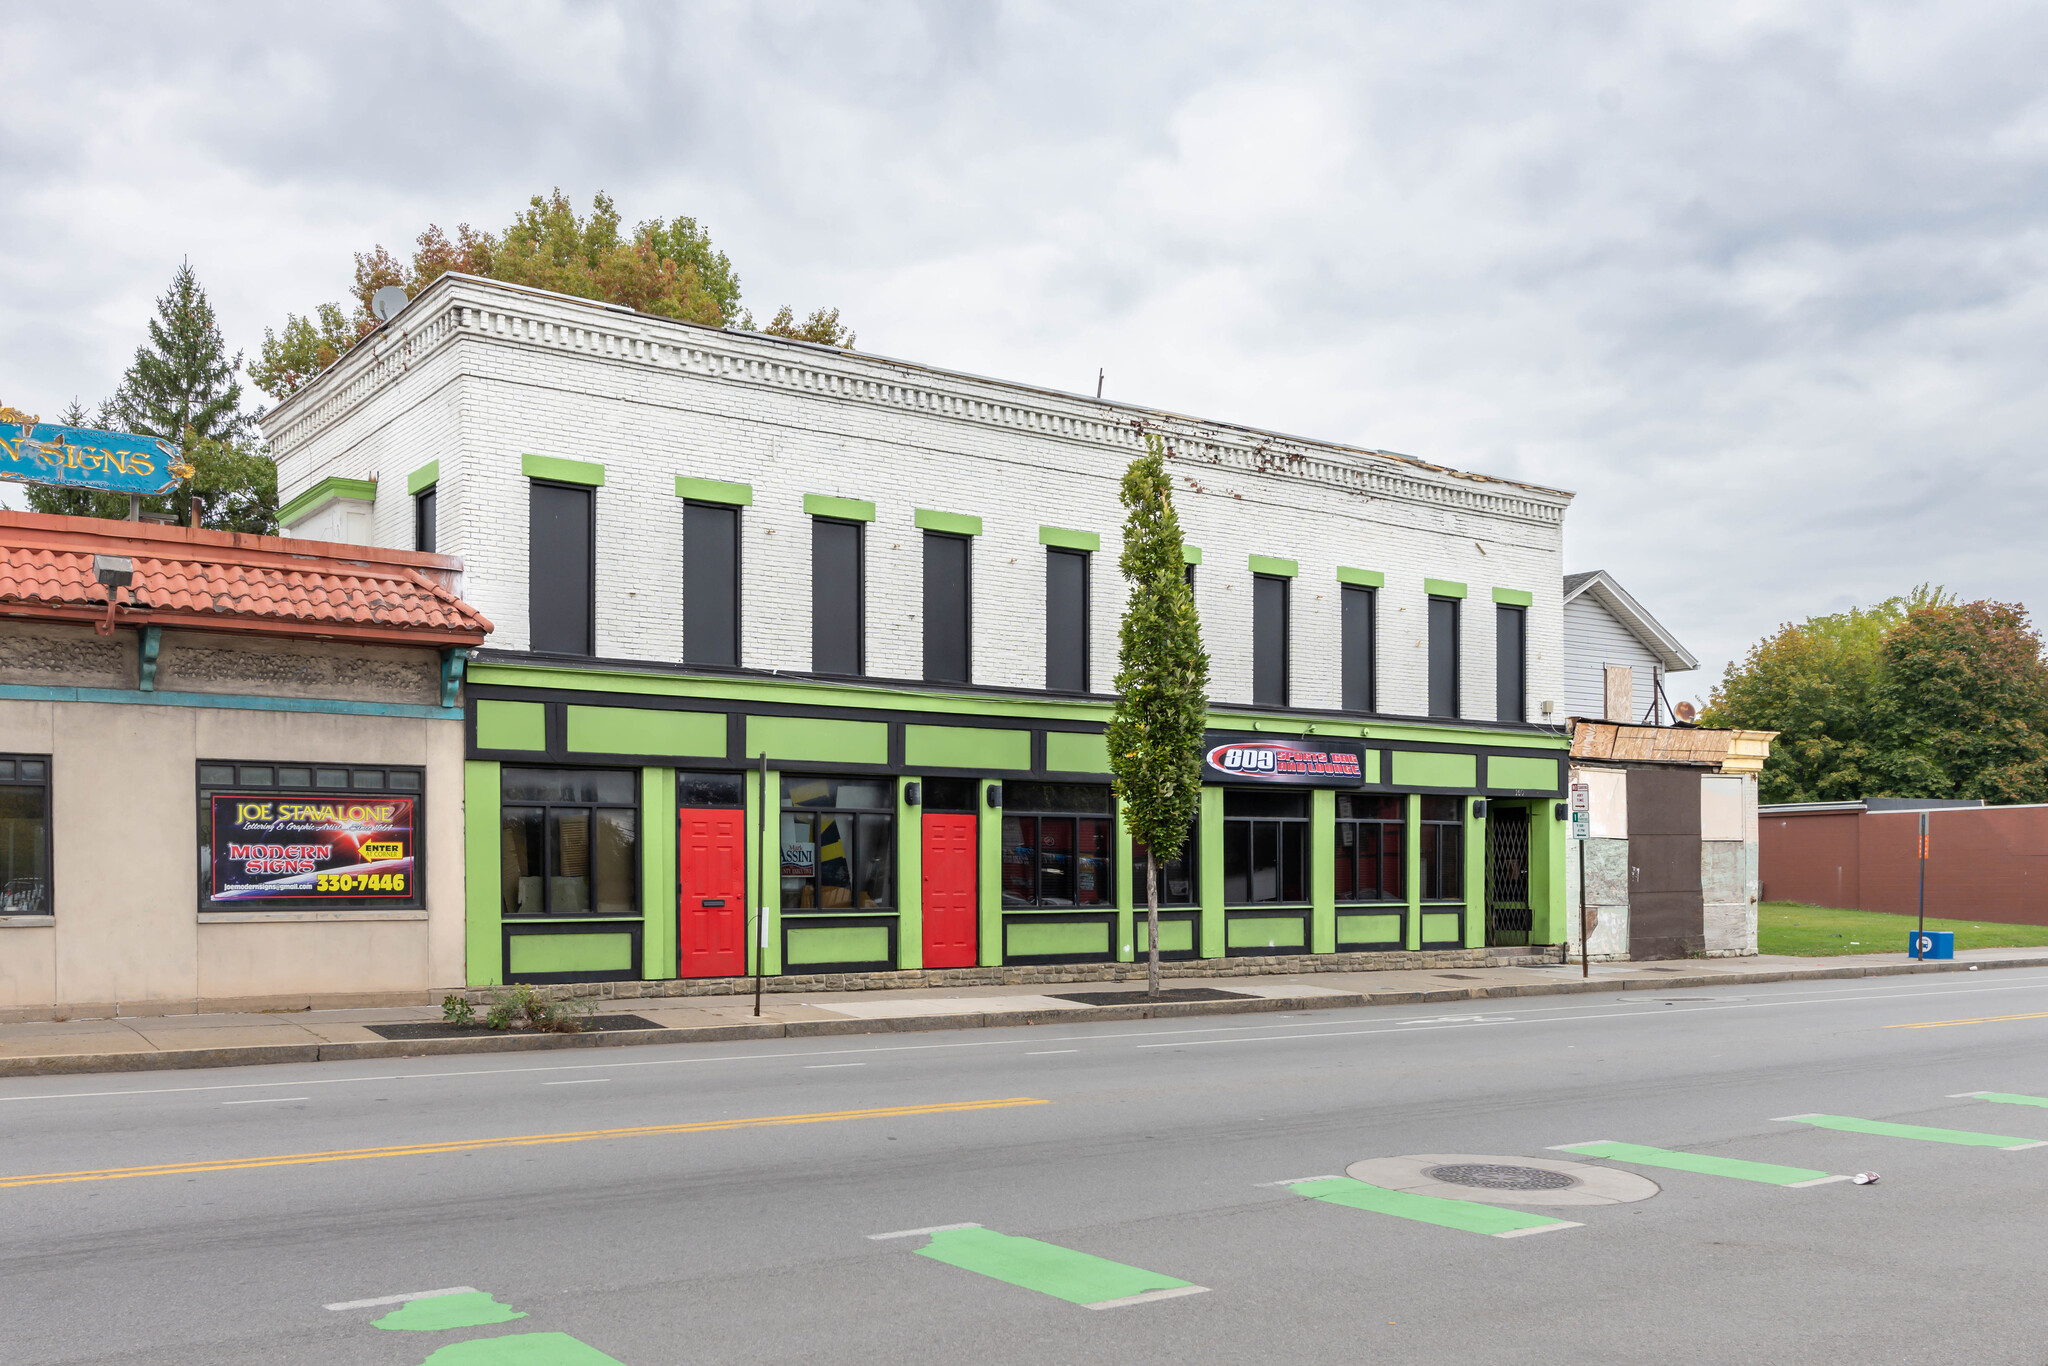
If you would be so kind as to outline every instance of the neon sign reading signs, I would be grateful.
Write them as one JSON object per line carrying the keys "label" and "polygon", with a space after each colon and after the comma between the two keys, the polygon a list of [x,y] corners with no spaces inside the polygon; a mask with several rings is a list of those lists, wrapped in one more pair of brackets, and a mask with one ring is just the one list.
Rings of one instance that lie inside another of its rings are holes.
{"label": "neon sign reading signs", "polygon": [[1359,745],[1314,739],[1276,740],[1261,738],[1224,739],[1212,736],[1205,744],[1203,760],[1204,776],[1208,781],[1269,783],[1352,788],[1364,783],[1363,751]]}
{"label": "neon sign reading signs", "polygon": [[2,481],[85,488],[147,496],[168,493],[192,473],[192,467],[178,462],[176,449],[159,438],[46,424],[13,409],[0,409],[0,477]]}

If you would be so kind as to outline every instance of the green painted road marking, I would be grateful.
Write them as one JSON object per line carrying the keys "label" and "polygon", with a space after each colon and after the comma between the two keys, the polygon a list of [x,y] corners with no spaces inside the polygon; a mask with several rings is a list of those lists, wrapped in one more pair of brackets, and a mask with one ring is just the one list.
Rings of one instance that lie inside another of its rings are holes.
{"label": "green painted road marking", "polygon": [[1906,1138],[1964,1146],[1996,1148],[2009,1151],[2048,1146],[2048,1140],[2032,1140],[2016,1137],[1867,1120],[1860,1118],[1818,1114],[1777,1117],[1771,1122],[1797,1122],[1839,1131]]}
{"label": "green painted road marking", "polygon": [[625,1366],[616,1359],[565,1334],[546,1332],[477,1339],[442,1347],[425,1359],[421,1366]]}
{"label": "green painted road marking", "polygon": [[1391,1190],[1344,1176],[1295,1183],[1289,1187],[1297,1194],[1330,1203],[1495,1237],[1507,1237],[1580,1226],[1576,1223],[1492,1205]]}
{"label": "green painted road marking", "polygon": [[1822,1171],[1677,1151],[1622,1142],[1598,1141],[1569,1145],[1560,1145],[1552,1150],[1602,1158],[1634,1165],[1645,1165],[1782,1186],[1800,1186],[1841,1179]]}
{"label": "green painted road marking", "polygon": [[2006,1093],[1979,1092],[1968,1093],[1968,1097],[1994,1102],[2048,1108],[2048,1098]]}
{"label": "green painted road marking", "polygon": [[376,1321],[372,1326],[381,1329],[407,1331],[433,1331],[486,1326],[521,1319],[526,1315],[498,1302],[488,1292],[471,1292],[416,1298]]}
{"label": "green painted road marking", "polygon": [[1177,1295],[1202,1293],[1204,1289],[1188,1282],[1025,1237],[1006,1235],[979,1226],[934,1230],[929,1245],[917,1250],[919,1255],[984,1276],[1091,1308],[1102,1309]]}

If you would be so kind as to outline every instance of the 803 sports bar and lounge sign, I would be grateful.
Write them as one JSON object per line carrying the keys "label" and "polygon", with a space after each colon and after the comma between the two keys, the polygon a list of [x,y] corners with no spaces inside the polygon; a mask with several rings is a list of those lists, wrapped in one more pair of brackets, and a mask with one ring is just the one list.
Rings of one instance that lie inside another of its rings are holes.
{"label": "803 sports bar and lounge sign", "polygon": [[416,901],[415,801],[412,797],[380,796],[343,800],[334,798],[213,794],[211,800],[210,900],[216,903],[283,900],[321,902],[366,899],[383,902]]}
{"label": "803 sports bar and lounge sign", "polygon": [[1364,785],[1364,747],[1358,743],[1307,738],[1278,739],[1262,736],[1232,736],[1212,734],[1205,737],[1202,764],[1204,781],[1218,783],[1252,783],[1344,788],[1354,788]]}

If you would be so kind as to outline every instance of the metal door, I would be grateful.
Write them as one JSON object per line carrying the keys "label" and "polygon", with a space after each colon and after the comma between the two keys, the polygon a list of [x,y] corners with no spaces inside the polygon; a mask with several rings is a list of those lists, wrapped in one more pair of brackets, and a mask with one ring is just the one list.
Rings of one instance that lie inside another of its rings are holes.
{"label": "metal door", "polygon": [[745,811],[726,809],[683,809],[679,811],[679,977],[741,976],[745,974]]}
{"label": "metal door", "polygon": [[1530,817],[1527,809],[1496,804],[1492,804],[1487,823],[1487,884],[1486,888],[1487,940],[1488,946],[1513,946],[1530,944],[1533,927],[1529,871]]}
{"label": "metal door", "polygon": [[925,814],[922,819],[922,895],[924,967],[931,968],[974,966],[978,957],[977,817],[970,814]]}

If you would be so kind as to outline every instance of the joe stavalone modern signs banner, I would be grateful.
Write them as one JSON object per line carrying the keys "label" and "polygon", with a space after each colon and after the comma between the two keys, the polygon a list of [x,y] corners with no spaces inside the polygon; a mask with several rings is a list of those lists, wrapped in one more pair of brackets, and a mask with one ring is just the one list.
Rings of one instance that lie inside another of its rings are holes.
{"label": "joe stavalone modern signs banner", "polygon": [[192,467],[179,461],[176,449],[160,438],[41,423],[18,411],[0,406],[0,481],[95,489],[138,496],[167,494],[192,473]]}
{"label": "joe stavalone modern signs banner", "polygon": [[1205,782],[1344,788],[1358,788],[1364,784],[1363,744],[1317,739],[1276,739],[1269,736],[1210,733],[1203,738],[1202,770]]}

